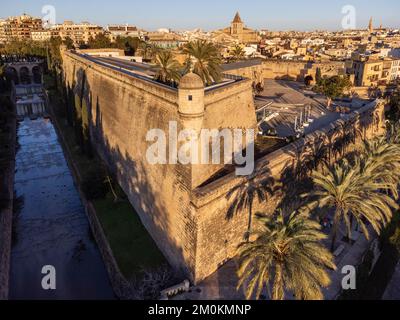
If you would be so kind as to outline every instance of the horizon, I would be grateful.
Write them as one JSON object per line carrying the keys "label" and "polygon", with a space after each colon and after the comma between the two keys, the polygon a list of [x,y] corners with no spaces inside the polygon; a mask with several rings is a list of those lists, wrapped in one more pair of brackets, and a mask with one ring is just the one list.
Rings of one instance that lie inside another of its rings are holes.
{"label": "horizon", "polygon": [[[90,0],[83,3],[73,0],[63,4],[58,0],[41,3],[37,1],[33,3],[20,0],[8,2],[2,6],[2,19],[12,16],[19,16],[25,14],[43,18],[42,9],[44,5],[53,5],[56,11],[56,22],[61,23],[68,19],[78,23],[86,21],[103,26],[114,24],[127,24],[134,25],[141,29],[152,31],[162,28],[166,28],[178,31],[199,29],[210,31],[227,27],[231,22],[236,12],[239,12],[243,21],[247,27],[258,30],[283,31],[342,31],[341,22],[343,18],[342,9],[344,5],[353,5],[356,10],[356,29],[366,29],[370,18],[373,18],[375,27],[381,26],[397,30],[400,26],[396,13],[400,11],[400,2],[392,0],[388,0],[378,3],[365,5],[362,0],[353,0],[351,4],[340,0],[327,3],[314,0],[308,0],[306,4],[290,0],[283,3],[271,3],[259,0],[242,1],[220,0],[217,4],[209,0],[205,0],[201,3],[188,3],[184,7],[181,0],[175,0],[165,3],[160,0],[155,0],[151,3],[137,3],[124,0],[115,0],[111,5],[108,1],[98,10],[94,12],[93,7],[98,5],[98,1]],[[211,6],[213,10],[208,10]],[[79,10],[75,9],[79,6]]]}

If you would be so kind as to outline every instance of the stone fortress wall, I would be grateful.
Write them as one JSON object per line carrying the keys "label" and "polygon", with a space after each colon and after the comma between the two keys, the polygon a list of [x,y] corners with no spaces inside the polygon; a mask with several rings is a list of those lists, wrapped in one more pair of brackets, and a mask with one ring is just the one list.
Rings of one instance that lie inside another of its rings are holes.
{"label": "stone fortress wall", "polygon": [[262,62],[263,68],[263,77],[267,79],[279,79],[300,81],[304,81],[307,76],[311,76],[315,81],[317,68],[320,68],[322,76],[332,76],[345,73],[345,62],[335,62],[331,61],[327,62],[312,62],[290,61],[271,59],[267,59]]}
{"label": "stone fortress wall", "polygon": [[[82,107],[88,110],[92,141],[98,152],[116,176],[147,229],[172,266],[183,270],[193,283],[197,283],[214,272],[228,259],[233,257],[247,229],[248,215],[245,209],[229,221],[226,216],[230,202],[225,195],[236,185],[245,183],[251,177],[237,177],[234,172],[204,186],[206,181],[221,169],[223,165],[150,165],[145,158],[146,151],[151,142],[146,142],[146,135],[149,129],[159,128],[168,133],[168,121],[177,121],[179,129],[187,128],[206,129],[241,128],[255,128],[256,124],[251,80],[243,80],[216,88],[205,90],[194,75],[185,76],[180,84],[180,88],[176,89],[101,66],[73,53],[64,51],[62,55],[65,82],[70,96],[74,95],[76,101],[82,100]],[[292,154],[313,136],[309,136],[271,154],[258,161],[255,176],[267,168],[272,176],[278,178],[284,169],[292,160]],[[358,123],[367,122],[365,134],[375,134],[382,129],[383,107],[373,103],[350,116]],[[343,119],[323,130],[335,131]],[[277,199],[265,204],[271,211]],[[372,126],[372,119],[377,119]]]}
{"label": "stone fortress wall", "polygon": [[311,77],[310,81],[315,81],[318,67],[321,71],[322,76],[332,76],[340,74],[345,74],[345,62],[319,62],[321,63],[303,61],[305,62],[295,61],[271,59],[256,59],[243,62],[228,64],[223,66],[224,73],[227,74],[248,78],[252,80],[254,84],[263,83],[264,79],[289,80],[304,82],[307,77]]}
{"label": "stone fortress wall", "polygon": [[146,133],[152,129],[161,129],[166,133],[168,142],[169,121],[178,121],[178,131],[185,128],[208,129],[233,128],[255,128],[256,120],[250,80],[242,80],[215,89],[205,90],[201,81],[201,86],[193,85],[189,79],[186,88],[175,89],[152,81],[130,75],[99,65],[71,52],[62,52],[64,80],[69,94],[69,101],[77,103],[82,100],[81,107],[88,110],[92,141],[97,151],[116,176],[120,184],[138,213],[143,223],[172,266],[183,269],[193,281],[199,279],[196,275],[197,225],[198,216],[191,200],[193,190],[224,166],[222,165],[152,165],[146,159],[146,151],[153,142],[146,142]]}
{"label": "stone fortress wall", "polygon": [[[202,279],[213,273],[225,262],[236,255],[238,247],[243,240],[248,224],[248,214],[247,209],[239,213],[231,219],[227,219],[227,211],[234,198],[227,197],[227,193],[235,187],[250,182],[252,177],[259,177],[266,174],[275,182],[282,182],[282,175],[293,165],[305,146],[311,146],[322,137],[328,143],[334,138],[341,135],[347,124],[351,124],[349,128],[353,126],[358,129],[361,134],[357,137],[356,142],[360,142],[361,138],[368,138],[385,133],[384,113],[385,103],[377,100],[350,114],[346,121],[341,119],[301,139],[265,156],[257,161],[255,171],[251,177],[238,177],[233,173],[195,190],[192,199],[198,215],[197,264],[196,276]],[[253,212],[273,212],[277,205],[282,199],[278,196],[273,196],[265,203],[254,203]]]}

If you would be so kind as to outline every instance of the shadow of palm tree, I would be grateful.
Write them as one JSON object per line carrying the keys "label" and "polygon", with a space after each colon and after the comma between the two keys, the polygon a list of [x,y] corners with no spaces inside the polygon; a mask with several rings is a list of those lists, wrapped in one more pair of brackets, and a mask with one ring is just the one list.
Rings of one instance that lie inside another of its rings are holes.
{"label": "shadow of palm tree", "polygon": [[248,212],[248,225],[247,230],[244,236],[244,240],[248,241],[252,229],[253,207],[256,201],[259,203],[265,202],[276,193],[280,189],[277,185],[275,179],[272,177],[270,169],[265,164],[263,167],[251,176],[246,179],[243,183],[239,184],[233,188],[226,194],[226,198],[229,200],[233,199],[228,208],[226,218],[231,219],[236,215],[242,212],[247,208]]}

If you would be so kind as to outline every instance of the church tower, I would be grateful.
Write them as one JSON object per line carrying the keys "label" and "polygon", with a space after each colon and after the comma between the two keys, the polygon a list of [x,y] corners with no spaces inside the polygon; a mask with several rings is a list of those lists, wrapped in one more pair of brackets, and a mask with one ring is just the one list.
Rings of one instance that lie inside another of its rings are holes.
{"label": "church tower", "polygon": [[241,41],[242,41],[243,32],[244,28],[244,23],[243,23],[239,14],[239,12],[237,12],[231,24],[231,35],[238,38],[240,42]]}
{"label": "church tower", "polygon": [[373,27],[373,18],[371,16],[369,23],[369,25],[368,29],[371,34],[374,30]]}

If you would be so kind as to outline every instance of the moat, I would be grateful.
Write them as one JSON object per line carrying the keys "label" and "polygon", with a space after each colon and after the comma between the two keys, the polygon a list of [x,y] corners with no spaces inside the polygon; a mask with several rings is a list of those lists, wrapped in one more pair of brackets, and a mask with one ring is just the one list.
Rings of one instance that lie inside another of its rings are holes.
{"label": "moat", "polygon": [[[82,204],[53,125],[50,120],[40,117],[33,121],[29,116],[19,123],[17,134],[20,146],[17,151],[16,160],[15,190],[18,204],[14,214],[13,239],[11,258],[10,285],[10,299],[115,299],[104,264],[96,243],[92,236],[89,224]],[[41,269],[46,265],[54,266],[56,271],[56,290],[44,290],[41,283],[44,276]]]}

